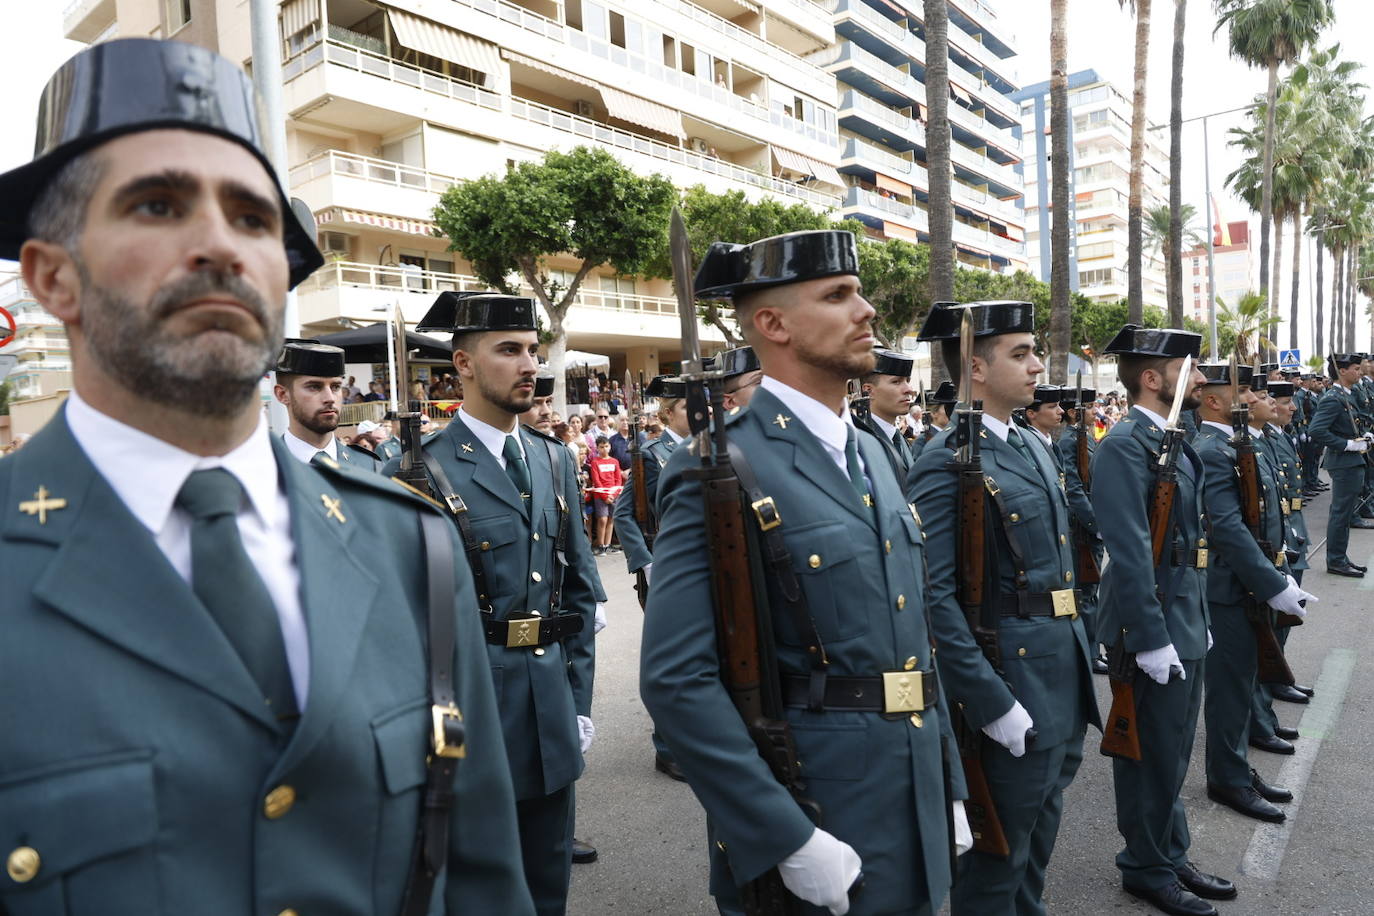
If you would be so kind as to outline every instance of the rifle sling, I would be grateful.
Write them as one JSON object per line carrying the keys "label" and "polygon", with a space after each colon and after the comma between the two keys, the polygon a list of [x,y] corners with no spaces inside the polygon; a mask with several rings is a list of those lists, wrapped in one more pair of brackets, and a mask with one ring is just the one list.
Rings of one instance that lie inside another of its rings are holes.
{"label": "rifle sling", "polygon": [[[428,586],[428,654],[429,688],[435,731],[426,758],[426,784],[421,800],[418,834],[400,911],[401,916],[425,916],[429,911],[436,878],[447,864],[451,808],[455,800],[454,781],[464,745],[464,727],[456,703],[453,672],[456,642],[455,567],[450,537],[441,518],[425,510],[420,516]],[[442,735],[443,747],[437,744]]]}
{"label": "rifle sling", "polygon": [[[775,514],[776,522],[767,526],[757,523],[755,527],[762,550],[764,570],[775,584],[798,636],[806,640],[811,661],[811,669],[806,707],[811,712],[822,712],[825,706],[826,676],[829,661],[801,585],[793,568],[791,557],[783,537],[781,518]],[[757,477],[742,451],[734,440],[727,443],[730,464],[749,502],[756,507],[769,499],[759,485]]]}
{"label": "rifle sling", "polygon": [[422,451],[424,465],[442,502],[450,511],[459,531],[465,554],[470,565],[478,598],[479,610],[488,616],[493,612],[482,553],[468,517],[468,510],[461,497],[457,494],[438,460],[427,451]]}
{"label": "rifle sling", "polygon": [[1015,580],[1016,591],[1015,595],[1018,606],[1015,616],[1023,619],[1033,616],[1033,611],[1028,578],[1025,573],[1026,565],[1019,535],[1011,518],[1011,514],[1001,494],[1001,490],[992,478],[985,476],[985,488],[997,510],[1002,522],[1001,528],[1010,553],[1013,566],[1016,571]]}
{"label": "rifle sling", "polygon": [[560,607],[563,582],[568,563],[567,554],[568,509],[564,494],[564,478],[562,459],[567,447],[544,437],[544,441],[551,466],[555,499],[558,509],[558,518],[554,549],[556,565],[551,583],[550,615],[556,615]]}

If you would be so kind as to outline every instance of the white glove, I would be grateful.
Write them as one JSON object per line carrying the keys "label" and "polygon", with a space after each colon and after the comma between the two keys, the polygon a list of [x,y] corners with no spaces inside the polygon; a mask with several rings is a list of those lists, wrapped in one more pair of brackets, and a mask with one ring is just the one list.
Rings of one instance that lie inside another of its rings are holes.
{"label": "white glove", "polygon": [[595,603],[594,626],[593,631],[594,635],[604,629],[607,625],[606,610],[606,602],[598,602]]}
{"label": "white glove", "polygon": [[1266,601],[1269,606],[1275,610],[1295,615],[1301,618],[1306,616],[1306,610],[1300,602],[1318,600],[1316,596],[1306,592],[1300,588],[1292,576],[1288,574],[1287,579],[1288,583],[1284,590]]}
{"label": "white glove", "polygon": [[596,730],[593,721],[588,717],[578,715],[576,716],[579,732],[580,753],[584,754],[588,751],[594,740]]}
{"label": "white glove", "polygon": [[828,908],[832,916],[845,916],[849,910],[848,890],[860,873],[861,859],[852,847],[817,827],[803,846],[778,864],[779,873],[785,887],[799,898],[814,905]]}
{"label": "white glove", "polygon": [[1160,685],[1166,685],[1176,670],[1181,680],[1186,680],[1186,674],[1174,646],[1170,643],[1161,648],[1136,653],[1135,658],[1136,664],[1147,676]]}
{"label": "white glove", "polygon": [[646,585],[651,584],[651,578],[652,562],[648,562],[641,568],[644,575]]}
{"label": "white glove", "polygon": [[957,800],[952,803],[954,818],[954,838],[956,850],[956,855],[961,855],[968,851],[972,848],[974,840],[962,800]]}
{"label": "white glove", "polygon": [[1362,453],[1366,452],[1369,446],[1369,442],[1362,438],[1361,439],[1347,440],[1345,451]]}
{"label": "white glove", "polygon": [[1207,650],[1210,651],[1214,644],[1213,636],[1209,627],[1207,633]]}
{"label": "white glove", "polygon": [[983,726],[982,731],[989,737],[1008,750],[1014,758],[1025,755],[1025,744],[1026,732],[1034,725],[1030,715],[1018,701],[1014,701],[1013,707],[1001,717]]}

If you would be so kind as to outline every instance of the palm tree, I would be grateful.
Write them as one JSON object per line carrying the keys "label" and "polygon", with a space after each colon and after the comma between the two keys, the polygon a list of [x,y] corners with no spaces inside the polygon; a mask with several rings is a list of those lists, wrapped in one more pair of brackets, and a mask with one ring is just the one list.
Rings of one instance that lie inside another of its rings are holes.
{"label": "palm tree", "polygon": [[1071,135],[1067,97],[1067,0],[1051,0],[1051,24],[1050,127],[1052,147],[1051,166],[1051,220],[1050,329],[1051,361],[1049,379],[1061,383],[1066,380],[1072,321],[1070,298],[1069,165],[1071,158]]}
{"label": "palm tree", "polygon": [[1280,319],[1269,314],[1267,297],[1261,292],[1250,290],[1240,296],[1234,309],[1219,297],[1217,318],[1219,331],[1223,328],[1235,337],[1235,355],[1240,363],[1247,364],[1264,350],[1274,349],[1267,336],[1268,329]]}
{"label": "palm tree", "polygon": [[[927,68],[925,80],[929,118],[926,128],[927,146],[926,166],[929,177],[928,221],[930,254],[929,275],[929,292],[931,301],[948,301],[954,299],[954,248],[952,236],[953,211],[951,200],[951,136],[948,109],[950,93],[948,75],[948,12],[946,0],[924,0],[925,35]],[[932,361],[932,382],[937,383],[948,376],[939,371],[944,367],[943,361]]]}
{"label": "palm tree", "polygon": [[1130,7],[1136,18],[1130,177],[1128,203],[1128,321],[1139,324],[1142,318],[1143,308],[1142,256],[1143,252],[1143,165],[1146,122],[1146,92],[1151,0],[1117,0],[1122,7]]}
{"label": "palm tree", "polygon": [[1170,176],[1169,205],[1170,219],[1167,248],[1165,252],[1167,295],[1170,327],[1178,328],[1183,326],[1183,288],[1181,260],[1185,220],[1182,199],[1182,108],[1184,53],[1184,40],[1187,0],[1175,0],[1172,57],[1170,127]]}
{"label": "palm tree", "polygon": [[1266,113],[1261,170],[1261,205],[1260,288],[1262,293],[1268,290],[1270,231],[1273,204],[1272,178],[1278,69],[1280,65],[1292,63],[1306,47],[1316,41],[1322,29],[1334,20],[1333,0],[1213,0],[1219,18],[1213,34],[1224,26],[1229,27],[1230,53],[1251,65],[1267,67]]}
{"label": "palm tree", "polygon": [[[1144,248],[1150,255],[1163,254],[1165,262],[1166,286],[1172,293],[1176,285],[1180,294],[1178,313],[1175,315],[1172,300],[1170,304],[1169,322],[1171,327],[1182,327],[1182,305],[1181,298],[1182,280],[1180,266],[1184,241],[1192,248],[1205,244],[1205,237],[1192,225],[1197,214],[1194,205],[1182,203],[1175,212],[1172,200],[1170,204],[1160,204],[1145,211],[1142,229]],[[1175,244],[1174,227],[1175,221],[1179,225],[1177,240]],[[1173,257],[1172,252],[1177,252],[1177,260]]]}

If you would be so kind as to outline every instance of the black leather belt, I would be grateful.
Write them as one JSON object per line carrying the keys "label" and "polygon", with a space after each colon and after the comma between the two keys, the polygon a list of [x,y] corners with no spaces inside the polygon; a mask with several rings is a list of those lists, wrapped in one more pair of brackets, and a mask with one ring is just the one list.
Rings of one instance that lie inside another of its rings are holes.
{"label": "black leather belt", "polygon": [[1209,564],[1209,553],[1207,548],[1186,548],[1175,546],[1172,550],[1172,567],[1188,567],[1200,569],[1206,569]]}
{"label": "black leather belt", "polygon": [[[913,670],[890,671],[876,677],[847,677],[830,675],[826,679],[823,701],[823,710],[876,712],[899,717],[937,706],[939,693],[937,672],[933,669],[927,671]],[[793,708],[807,708],[811,679],[806,675],[785,675],[781,677],[784,705]]]}
{"label": "black leather belt", "polygon": [[1076,591],[1069,588],[1043,593],[1025,593],[1018,595],[1003,595],[998,600],[998,608],[1001,617],[1076,617],[1078,612]]}
{"label": "black leather belt", "polygon": [[585,622],[582,616],[575,614],[559,614],[548,617],[535,616],[505,620],[484,617],[483,624],[487,643],[510,648],[536,648],[554,643],[581,632]]}

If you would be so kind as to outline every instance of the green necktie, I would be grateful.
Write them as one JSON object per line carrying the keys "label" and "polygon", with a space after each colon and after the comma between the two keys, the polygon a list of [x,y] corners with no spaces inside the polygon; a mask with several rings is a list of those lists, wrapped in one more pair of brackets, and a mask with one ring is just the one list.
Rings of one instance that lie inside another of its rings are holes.
{"label": "green necktie", "polygon": [[860,464],[857,447],[856,433],[853,427],[848,427],[845,449],[846,465],[851,484],[865,507],[872,507],[872,501],[867,479]]}
{"label": "green necktie", "polygon": [[[519,442],[514,435],[508,435],[505,440],[503,451],[503,456],[506,462],[505,471],[524,501],[529,499],[531,491],[531,479],[529,469],[521,449]],[[523,507],[528,508],[528,502],[522,502]]]}
{"label": "green necktie", "polygon": [[191,588],[221,628],[264,694],[265,699],[278,721],[293,721],[298,711],[280,623],[275,604],[244,547],[236,520],[243,498],[243,489],[237,478],[221,467],[193,472],[179,491],[175,504],[191,514]]}
{"label": "green necktie", "polygon": [[312,458],[312,463],[319,461],[333,461],[333,459],[325,450],[319,450]]}
{"label": "green necktie", "polygon": [[892,439],[893,445],[898,449],[899,453],[901,452],[906,443],[900,430],[898,430],[893,433]]}
{"label": "green necktie", "polygon": [[1026,461],[1034,468],[1038,468],[1036,463],[1025,442],[1016,426],[1009,426],[1007,440]]}

